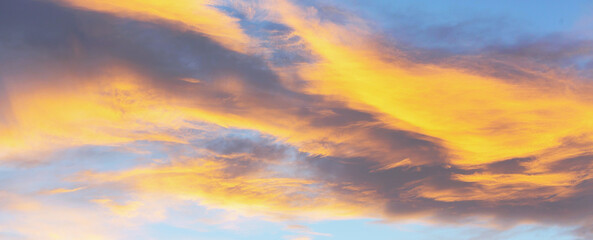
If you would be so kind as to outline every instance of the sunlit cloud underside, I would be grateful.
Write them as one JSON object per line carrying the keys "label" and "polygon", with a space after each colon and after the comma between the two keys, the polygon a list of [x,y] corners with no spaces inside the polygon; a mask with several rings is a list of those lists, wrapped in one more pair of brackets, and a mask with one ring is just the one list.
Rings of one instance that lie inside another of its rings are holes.
{"label": "sunlit cloud underside", "polygon": [[593,4],[585,1],[468,3],[419,1],[399,1],[177,0],[2,0],[0,4],[0,239],[288,239],[593,239],[593,73]]}

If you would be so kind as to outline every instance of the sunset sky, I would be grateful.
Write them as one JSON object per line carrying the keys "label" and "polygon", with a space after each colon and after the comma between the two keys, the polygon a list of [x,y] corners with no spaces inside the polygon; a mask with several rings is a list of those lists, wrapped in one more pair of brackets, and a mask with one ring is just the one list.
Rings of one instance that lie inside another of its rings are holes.
{"label": "sunset sky", "polygon": [[323,0],[0,0],[0,239],[54,239],[343,240],[483,239],[546,240],[593,239],[593,2],[588,0],[561,1]]}

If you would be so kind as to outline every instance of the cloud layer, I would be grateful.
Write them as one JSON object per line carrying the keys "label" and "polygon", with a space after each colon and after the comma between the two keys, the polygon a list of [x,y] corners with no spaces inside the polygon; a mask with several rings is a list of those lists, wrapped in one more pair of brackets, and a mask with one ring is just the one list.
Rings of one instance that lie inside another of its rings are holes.
{"label": "cloud layer", "polygon": [[[7,185],[1,188],[0,234],[17,238],[129,238],[131,234],[112,230],[120,223],[133,228],[160,221],[175,221],[171,211],[193,204],[275,222],[370,218],[386,222],[417,221],[431,224],[476,225],[502,229],[519,224],[532,223],[573,227],[575,236],[591,237],[593,190],[593,102],[590,78],[591,40],[563,33],[503,44],[497,42],[461,51],[416,44],[405,37],[406,24],[395,27],[375,22],[388,14],[372,19],[365,10],[337,3],[274,1],[122,1],[38,1],[9,0],[0,2],[0,163],[6,170]],[[475,31],[475,25],[460,25],[426,28],[421,35],[436,41],[448,41],[446,35]],[[97,218],[76,231],[53,226],[49,221],[77,222],[86,215]],[[35,224],[43,227],[36,234],[27,230]],[[11,216],[21,220],[4,221]],[[27,222],[34,217],[38,223]]]}

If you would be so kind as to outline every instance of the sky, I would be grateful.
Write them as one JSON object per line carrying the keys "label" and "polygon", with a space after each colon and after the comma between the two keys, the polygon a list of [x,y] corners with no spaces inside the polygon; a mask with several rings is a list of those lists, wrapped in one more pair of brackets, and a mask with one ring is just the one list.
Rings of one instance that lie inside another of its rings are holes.
{"label": "sky", "polygon": [[296,0],[0,0],[0,239],[195,239],[322,240],[375,239],[379,240],[458,239],[593,239],[593,2],[584,0],[552,1]]}

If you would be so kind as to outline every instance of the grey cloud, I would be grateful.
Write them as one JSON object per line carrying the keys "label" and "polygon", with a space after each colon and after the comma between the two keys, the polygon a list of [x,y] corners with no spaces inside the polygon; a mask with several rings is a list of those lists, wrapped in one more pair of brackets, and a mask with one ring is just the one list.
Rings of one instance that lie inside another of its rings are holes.
{"label": "grey cloud", "polygon": [[[575,194],[564,199],[549,200],[553,195],[546,198],[536,197],[536,193],[546,192],[545,187],[520,192],[521,196],[520,200],[498,200],[494,201],[480,200],[456,201],[450,202],[431,199],[416,195],[414,191],[415,187],[427,187],[438,190],[451,190],[462,196],[466,194],[471,194],[480,189],[478,184],[457,181],[452,178],[452,174],[471,174],[476,173],[480,170],[465,170],[445,165],[424,165],[413,167],[400,167],[378,172],[372,172],[373,164],[361,158],[348,159],[327,157],[325,158],[312,158],[307,160],[315,171],[326,181],[336,184],[334,190],[355,196],[361,192],[351,190],[346,186],[355,186],[360,189],[374,192],[377,200],[376,204],[387,202],[383,207],[388,220],[392,218],[397,219],[411,215],[428,213],[434,220],[455,225],[475,221],[475,216],[489,216],[494,218],[489,223],[504,227],[510,227],[522,221],[532,221],[550,225],[579,226],[592,220],[593,212],[591,205],[593,201],[592,180],[585,180],[575,185],[573,189]],[[495,163],[495,167],[489,166],[490,170],[497,169],[508,173],[513,166],[520,162],[530,161],[529,157]],[[578,234],[590,234],[590,229],[584,225],[576,230]],[[577,160],[572,159],[567,161],[585,161],[581,158]]]}
{"label": "grey cloud", "polygon": [[552,171],[557,172],[574,172],[587,171],[593,167],[593,155],[589,154],[583,154],[583,155],[562,160],[554,162],[548,166]]}
{"label": "grey cloud", "polygon": [[520,164],[525,163],[534,160],[534,158],[512,158],[514,159],[510,159],[497,162],[489,164],[485,167],[487,171],[491,172],[495,174],[505,174],[522,173],[527,170],[527,168]]}
{"label": "grey cloud", "polygon": [[[48,3],[28,1],[4,1],[1,29],[3,56],[1,60],[4,64],[4,70],[9,72],[22,71],[34,65],[50,65],[60,67],[84,76],[101,74],[102,69],[115,60],[134,68],[153,80],[152,85],[180,94],[222,100],[227,99],[227,104],[235,105],[243,99],[255,101],[264,106],[278,102],[283,103],[287,98],[307,100],[307,96],[286,89],[280,82],[275,73],[268,69],[262,59],[228,50],[198,33],[183,31],[165,23],[149,23],[120,18],[104,14],[66,9]],[[247,83],[245,96],[229,96],[230,93],[221,92],[213,83],[216,79],[240,78]],[[196,78],[205,82],[205,87],[178,80],[182,78]],[[278,101],[260,101],[265,98],[278,98]],[[31,64],[36,62],[45,64]]]}

